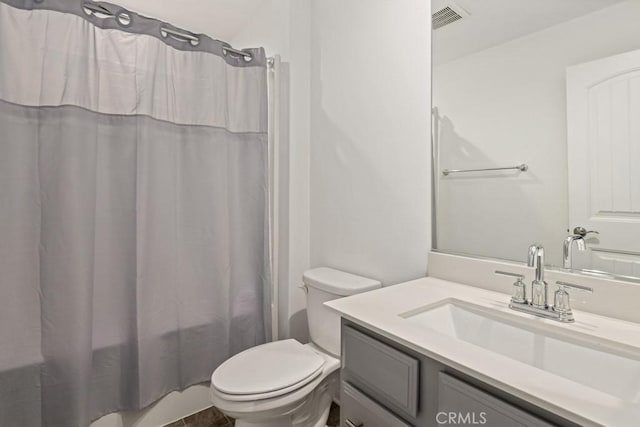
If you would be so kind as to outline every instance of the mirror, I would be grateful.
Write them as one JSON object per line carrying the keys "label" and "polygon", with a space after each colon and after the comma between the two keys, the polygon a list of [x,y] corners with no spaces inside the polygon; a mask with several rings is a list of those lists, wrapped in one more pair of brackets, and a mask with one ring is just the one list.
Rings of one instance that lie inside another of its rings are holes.
{"label": "mirror", "polygon": [[434,250],[444,252],[525,262],[529,245],[537,242],[545,247],[547,265],[589,272],[603,272],[627,278],[640,278],[640,24],[640,0],[433,0],[433,125],[432,148],[434,171]]}

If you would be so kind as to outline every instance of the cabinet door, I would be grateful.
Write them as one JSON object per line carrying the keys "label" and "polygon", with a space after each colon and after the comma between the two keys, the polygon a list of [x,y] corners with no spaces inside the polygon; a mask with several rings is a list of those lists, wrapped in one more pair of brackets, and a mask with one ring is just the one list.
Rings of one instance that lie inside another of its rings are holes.
{"label": "cabinet door", "polygon": [[436,419],[438,425],[450,425],[454,424],[459,426],[484,425],[494,427],[552,427],[553,425],[519,408],[497,398],[479,389],[457,379],[441,371],[439,375],[439,384],[438,413]]}
{"label": "cabinet door", "polygon": [[410,427],[409,425],[395,416],[349,384],[343,383],[342,387],[341,404],[341,426],[346,427]]}
{"label": "cabinet door", "polygon": [[416,417],[418,409],[419,363],[416,359],[350,327],[344,327],[342,332],[343,348],[343,380],[348,381],[381,403],[403,416]]}

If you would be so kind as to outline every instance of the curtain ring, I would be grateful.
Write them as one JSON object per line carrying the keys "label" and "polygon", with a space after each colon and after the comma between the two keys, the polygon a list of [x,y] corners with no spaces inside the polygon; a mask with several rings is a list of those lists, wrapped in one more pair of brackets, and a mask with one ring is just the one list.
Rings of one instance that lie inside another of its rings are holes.
{"label": "curtain ring", "polygon": [[163,38],[171,37],[173,39],[182,42],[189,42],[190,45],[194,47],[200,45],[200,38],[193,34],[189,32],[177,30],[166,26],[160,26],[160,33]]}
{"label": "curtain ring", "polygon": [[133,19],[133,14],[131,13],[127,10],[123,8],[120,8],[115,14],[116,21],[117,21],[119,25],[125,28],[127,28],[131,26],[133,22],[134,18]]}
{"label": "curtain ring", "polygon": [[[114,14],[110,10],[98,3],[90,1],[84,1],[81,6],[86,15],[92,15],[98,18],[107,18],[114,17]],[[97,16],[102,15],[104,16]]]}

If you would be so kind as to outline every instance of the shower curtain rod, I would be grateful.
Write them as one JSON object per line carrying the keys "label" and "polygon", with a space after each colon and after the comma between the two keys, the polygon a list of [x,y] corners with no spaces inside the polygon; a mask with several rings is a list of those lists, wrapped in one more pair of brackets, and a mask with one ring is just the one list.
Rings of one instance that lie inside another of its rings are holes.
{"label": "shower curtain rod", "polygon": [[[105,7],[97,3],[89,2],[84,2],[82,7],[94,13],[97,13],[120,19],[120,18],[129,19],[125,12],[121,12],[117,16]],[[193,42],[197,44],[199,42],[199,38],[193,33],[186,31],[181,31],[166,27],[167,26],[161,26],[161,32]],[[223,51],[230,52],[234,54],[239,55],[245,58],[251,59],[252,55],[241,50],[235,49],[225,42],[224,41]]]}

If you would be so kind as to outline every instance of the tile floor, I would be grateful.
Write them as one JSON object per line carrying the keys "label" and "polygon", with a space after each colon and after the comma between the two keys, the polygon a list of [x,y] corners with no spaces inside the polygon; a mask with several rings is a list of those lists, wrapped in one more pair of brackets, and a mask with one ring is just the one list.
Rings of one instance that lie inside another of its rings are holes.
{"label": "tile floor", "polygon": [[199,412],[170,424],[165,427],[234,427],[234,420],[226,416],[214,407]]}
{"label": "tile floor", "polygon": [[[233,419],[224,415],[220,411],[213,407],[202,411],[170,424],[165,427],[233,427],[235,423]],[[330,427],[338,427],[340,423],[340,417],[339,406],[334,403],[332,405],[327,425]]]}
{"label": "tile floor", "polygon": [[340,408],[337,404],[333,403],[332,404],[327,423],[327,426],[332,427],[339,427],[340,425]]}

